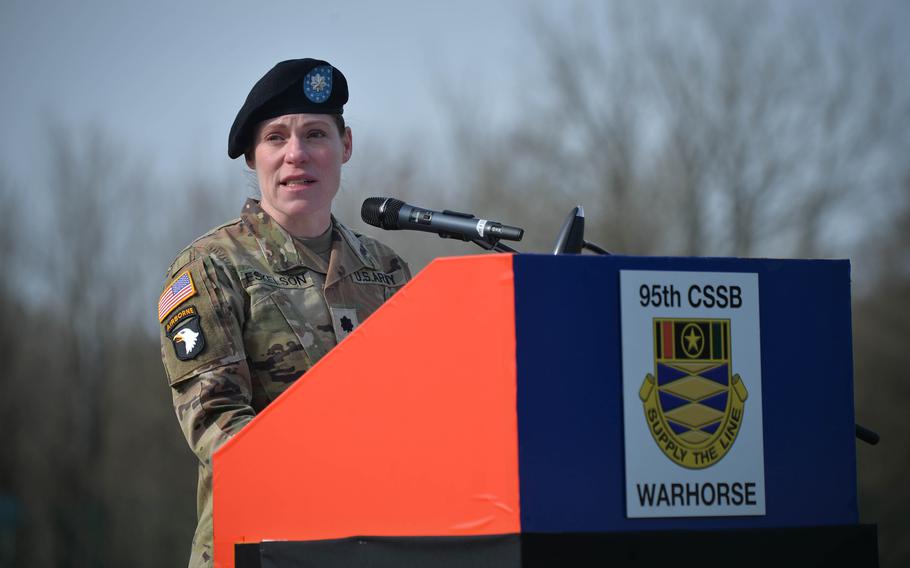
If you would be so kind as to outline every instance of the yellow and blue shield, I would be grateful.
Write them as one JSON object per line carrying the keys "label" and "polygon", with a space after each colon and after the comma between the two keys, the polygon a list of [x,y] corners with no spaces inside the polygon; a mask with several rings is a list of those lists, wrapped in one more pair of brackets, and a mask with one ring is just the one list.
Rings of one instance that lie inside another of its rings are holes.
{"label": "yellow and blue shield", "polygon": [[742,422],[745,402],[748,394],[740,376],[731,372],[731,339],[729,319],[696,319],[654,318],[653,323],[653,336],[655,372],[646,376],[639,392],[649,430],[662,452],[670,459],[681,466],[691,469],[702,469],[712,466],[726,455],[738,435]]}

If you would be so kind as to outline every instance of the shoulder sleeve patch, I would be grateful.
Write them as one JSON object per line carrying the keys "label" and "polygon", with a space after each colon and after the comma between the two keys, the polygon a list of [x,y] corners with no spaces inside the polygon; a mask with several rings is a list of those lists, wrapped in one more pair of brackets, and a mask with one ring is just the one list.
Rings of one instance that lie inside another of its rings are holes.
{"label": "shoulder sleeve patch", "polygon": [[[203,258],[199,258],[187,264],[174,281],[182,280],[180,291],[174,295],[183,295],[183,300],[168,300],[172,306],[163,313],[161,301],[159,302],[160,334],[163,362],[168,375],[169,383],[173,386],[208,368],[241,360],[244,354],[235,346],[243,343],[235,337],[233,342],[231,337],[239,333],[239,325],[231,325],[227,309],[218,298],[205,266]],[[190,304],[183,303],[190,298],[194,298]],[[166,288],[162,298],[170,291]],[[187,294],[186,289],[193,289]]]}
{"label": "shoulder sleeve patch", "polygon": [[196,295],[197,291],[191,274],[189,270],[185,270],[179,276],[166,286],[159,299],[158,308],[158,316],[159,322],[164,322],[165,318],[181,304],[190,298]]}

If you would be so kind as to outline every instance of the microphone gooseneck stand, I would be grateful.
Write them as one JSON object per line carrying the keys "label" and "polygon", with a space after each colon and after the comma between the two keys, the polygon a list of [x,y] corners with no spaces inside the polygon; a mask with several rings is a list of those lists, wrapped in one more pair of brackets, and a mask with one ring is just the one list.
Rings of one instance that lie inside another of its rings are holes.
{"label": "microphone gooseneck stand", "polygon": [[563,224],[556,241],[553,252],[554,255],[565,254],[580,254],[586,249],[600,255],[611,255],[612,253],[593,243],[584,240],[584,211],[582,206],[578,205],[572,209]]}

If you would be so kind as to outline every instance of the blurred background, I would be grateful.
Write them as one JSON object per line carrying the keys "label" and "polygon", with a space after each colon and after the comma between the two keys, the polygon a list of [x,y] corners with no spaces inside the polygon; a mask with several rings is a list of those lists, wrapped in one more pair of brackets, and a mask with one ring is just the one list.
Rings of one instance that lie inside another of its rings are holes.
{"label": "blurred background", "polygon": [[[0,346],[4,368],[0,374],[0,567],[185,566],[195,522],[195,462],[178,429],[160,360],[155,309],[167,265],[191,239],[238,214],[245,196],[257,194],[252,174],[226,157],[227,130],[253,83],[278,60],[308,56],[327,59],[346,73],[352,94],[345,115],[354,133],[354,157],[346,167],[335,215],[360,231],[359,205],[366,196],[394,196],[423,207],[466,211],[527,229],[522,252],[547,252],[571,206],[582,204],[587,214],[587,239],[625,254],[824,258],[852,260],[856,419],[883,435],[879,447],[857,446],[861,520],[879,524],[882,565],[910,566],[910,485],[910,424],[903,410],[910,401],[910,120],[910,4],[903,1],[543,1],[375,2],[246,1],[186,2],[5,0],[0,6],[0,139]],[[379,234],[420,270],[434,257],[481,253],[476,247],[420,233]]]}

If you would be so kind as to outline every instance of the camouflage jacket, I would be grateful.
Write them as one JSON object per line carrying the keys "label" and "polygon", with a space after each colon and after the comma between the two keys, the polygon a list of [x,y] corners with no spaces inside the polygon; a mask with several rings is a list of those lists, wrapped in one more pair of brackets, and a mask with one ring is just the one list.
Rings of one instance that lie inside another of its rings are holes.
{"label": "camouflage jacket", "polygon": [[357,235],[333,219],[332,247],[328,264],[319,256],[297,242],[264,212],[257,201],[248,199],[240,218],[212,230],[182,251],[167,272],[167,284],[159,302],[162,355],[179,423],[200,464],[197,506],[198,523],[189,566],[212,566],[211,454],[304,373],[410,278],[409,266],[389,248],[368,237]]}

